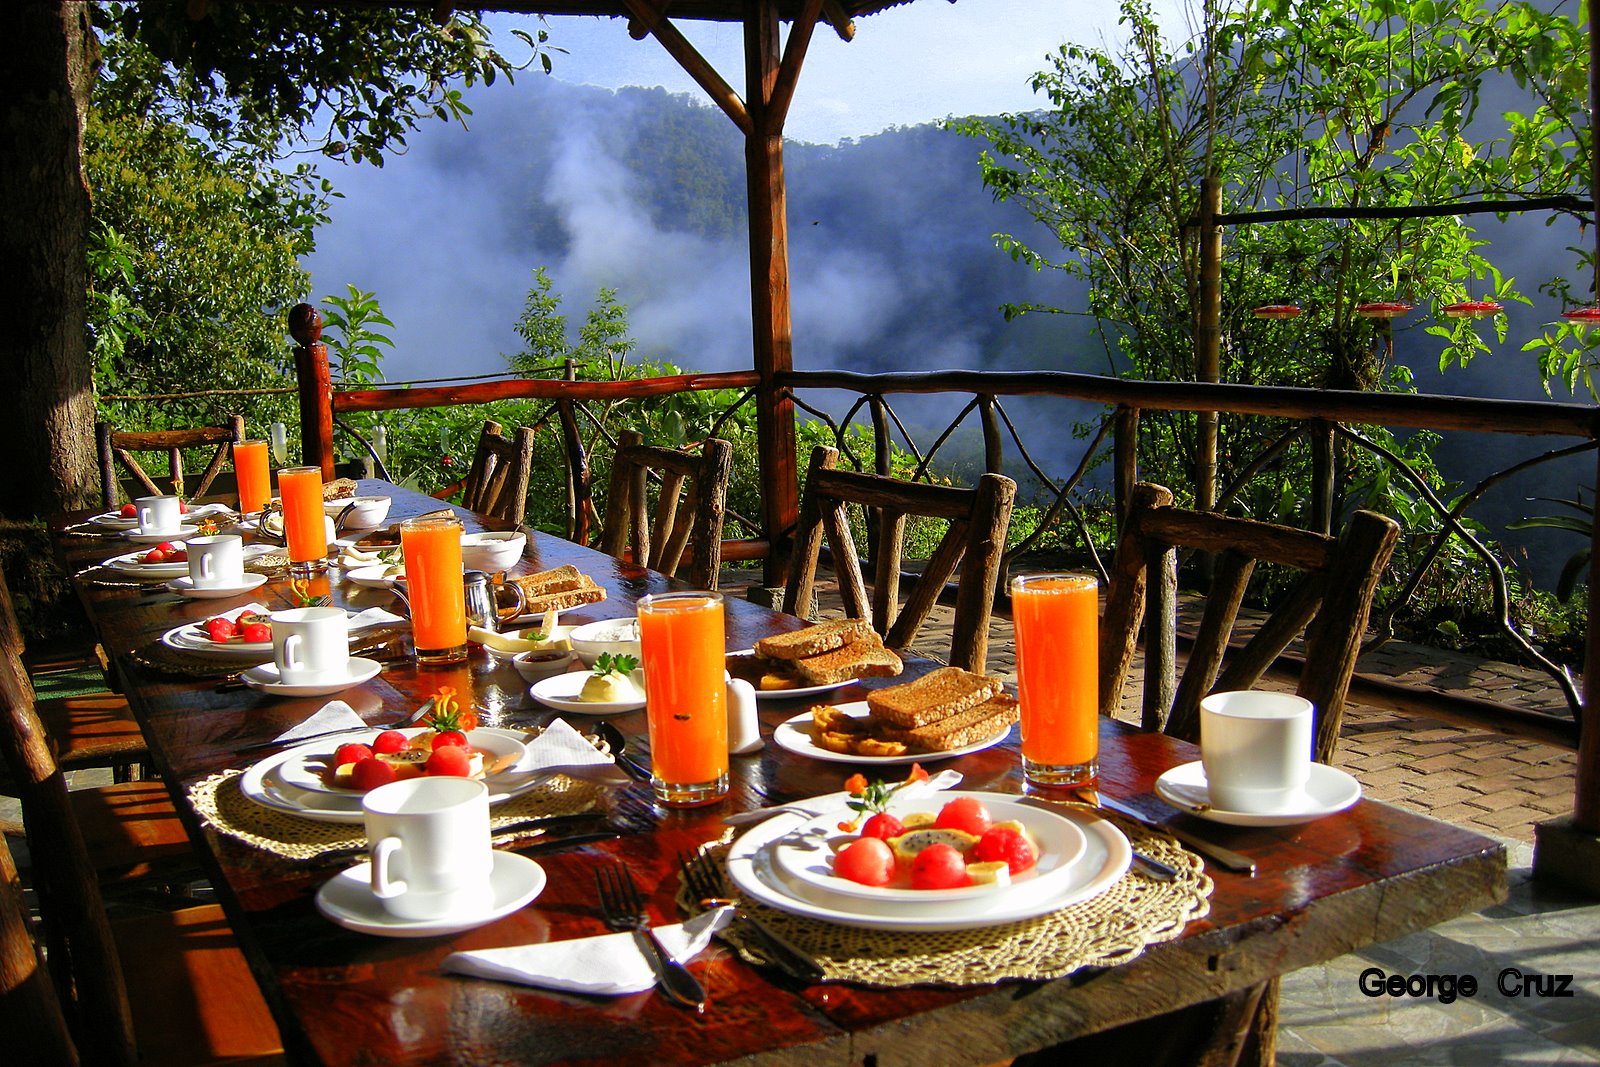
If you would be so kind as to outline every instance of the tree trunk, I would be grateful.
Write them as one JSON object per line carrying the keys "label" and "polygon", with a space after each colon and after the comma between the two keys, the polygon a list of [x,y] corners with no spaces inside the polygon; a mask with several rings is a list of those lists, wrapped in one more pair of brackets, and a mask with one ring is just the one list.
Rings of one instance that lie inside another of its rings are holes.
{"label": "tree trunk", "polygon": [[10,292],[10,312],[0,336],[0,372],[5,378],[0,418],[11,444],[0,489],[0,514],[19,518],[92,503],[96,494],[93,382],[86,337],[86,246],[91,200],[81,162],[81,136],[97,47],[86,4],[46,0],[27,0],[13,8],[0,42],[0,204],[0,274]]}

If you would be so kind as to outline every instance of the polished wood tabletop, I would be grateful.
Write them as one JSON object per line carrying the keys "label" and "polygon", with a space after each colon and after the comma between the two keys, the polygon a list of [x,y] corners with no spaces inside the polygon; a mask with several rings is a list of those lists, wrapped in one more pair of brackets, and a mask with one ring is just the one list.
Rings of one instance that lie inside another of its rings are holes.
{"label": "polished wood tabletop", "polygon": [[[185,799],[188,786],[222,769],[247,767],[261,754],[240,751],[296,725],[328,698],[282,699],[248,690],[219,691],[216,680],[167,675],[140,665],[130,654],[178,624],[214,615],[232,602],[182,600],[161,590],[103,585],[81,573],[76,585],[145,731],[155,761],[199,850],[295,1060],[306,1064],[565,1063],[713,1064],[988,1063],[1233,994],[1288,972],[1491,904],[1505,893],[1505,858],[1500,844],[1456,827],[1365,800],[1346,812],[1296,827],[1239,829],[1184,819],[1182,824],[1257,860],[1255,878],[1207,867],[1215,885],[1209,916],[1124,966],[1084,969],[1064,979],[960,989],[871,989],[839,984],[803,985],[751,966],[718,943],[690,964],[710,995],[704,1013],[682,1010],[653,992],[613,998],[576,996],[445,974],[439,964],[452,951],[554,941],[604,933],[593,892],[597,865],[621,857],[639,878],[655,921],[675,921],[678,852],[721,836],[729,812],[835,791],[857,767],[797,757],[770,743],[756,754],[732,757],[732,792],[722,804],[672,812],[648,806],[648,787],[637,783],[611,791],[606,803],[651,812],[653,828],[541,859],[549,884],[533,904],[486,926],[447,938],[389,939],[347,931],[317,913],[313,894],[339,867],[288,861],[203,826]],[[545,723],[557,715],[535,704],[512,668],[477,649],[461,668],[422,670],[405,661],[340,696],[374,726],[394,722],[446,683],[486,711],[484,725]],[[1158,774],[1198,756],[1192,745],[1104,720],[1100,789],[1158,817],[1173,814],[1152,792]],[[631,615],[640,596],[675,586],[668,579],[552,536],[533,533],[518,572],[573,563],[607,589],[607,600],[562,614],[570,624]],[[1022,792],[1016,731],[1003,745],[945,762],[965,775],[964,789]],[[802,626],[796,619],[729,596],[727,647],[747,648],[760,636]],[[127,549],[125,543],[63,536],[56,539],[64,558],[76,568]],[[394,497],[390,521],[439,507],[431,497],[368,481],[361,491]],[[335,601],[359,608],[386,603],[389,593],[355,588],[334,574]],[[804,701],[761,701],[764,734],[805,707]],[[289,606],[288,584],[275,580],[239,601]],[[643,712],[612,718],[642,744]],[[494,526],[462,511],[469,529]],[[852,687],[833,699],[858,699],[864,690]]]}

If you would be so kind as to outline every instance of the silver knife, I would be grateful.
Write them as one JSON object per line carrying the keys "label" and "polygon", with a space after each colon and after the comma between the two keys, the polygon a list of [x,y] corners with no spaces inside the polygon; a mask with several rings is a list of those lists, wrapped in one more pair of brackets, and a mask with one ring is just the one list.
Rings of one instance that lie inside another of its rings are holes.
{"label": "silver knife", "polygon": [[1256,862],[1248,857],[1196,835],[1184,829],[1154,820],[1123,802],[1106,796],[1091,788],[1075,790],[1089,803],[1107,809],[1157,831],[1168,834],[1203,855],[1211,859],[1226,870],[1253,876],[1256,872]]}

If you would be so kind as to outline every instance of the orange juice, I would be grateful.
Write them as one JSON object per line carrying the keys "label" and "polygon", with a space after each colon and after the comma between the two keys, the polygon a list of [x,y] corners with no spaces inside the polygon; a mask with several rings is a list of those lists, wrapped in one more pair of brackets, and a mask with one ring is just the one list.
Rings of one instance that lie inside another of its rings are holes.
{"label": "orange juice", "polygon": [[1098,740],[1098,607],[1096,578],[1086,574],[1016,576],[1011,585],[1021,717],[1022,751],[1026,779],[1040,785],[1074,785],[1092,780],[1097,772]]}
{"label": "orange juice", "polygon": [[638,613],[655,793],[660,802],[674,807],[710,803],[725,797],[728,787],[728,752],[725,665],[724,607],[720,593],[685,592],[650,595],[639,601]]}
{"label": "orange juice", "polygon": [[454,663],[466,659],[466,620],[461,543],[463,528],[460,521],[452,516],[407,520],[401,523],[401,541],[417,659],[419,663]]}
{"label": "orange juice", "polygon": [[268,443],[262,439],[234,442],[232,451],[241,513],[248,514],[263,511],[271,497],[268,461]]}
{"label": "orange juice", "polygon": [[278,473],[280,493],[282,498],[284,527],[289,559],[292,565],[324,561],[328,551],[322,491],[322,475],[319,467],[282,468]]}

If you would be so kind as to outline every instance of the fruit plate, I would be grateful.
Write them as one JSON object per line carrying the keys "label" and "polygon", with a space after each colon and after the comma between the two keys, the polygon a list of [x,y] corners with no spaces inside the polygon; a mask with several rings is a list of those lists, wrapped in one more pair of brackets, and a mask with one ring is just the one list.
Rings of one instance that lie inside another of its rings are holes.
{"label": "fruit plate", "polygon": [[889,804],[889,812],[903,819],[912,812],[933,812],[953,798],[965,795],[982,796],[994,823],[1019,821],[1037,846],[1038,860],[1032,869],[1015,875],[1009,886],[986,884],[939,890],[910,889],[907,865],[901,862],[894,882],[885,887],[867,886],[833,874],[834,852],[859,836],[840,830],[838,813],[812,818],[774,843],[773,862],[784,877],[832,896],[850,897],[889,907],[938,905],[953,901],[988,899],[998,894],[1054,895],[1064,886],[1073,866],[1087,850],[1087,837],[1075,822],[1054,812],[1011,800],[989,800],[990,795],[949,792]]}
{"label": "fruit plate", "polygon": [[[258,804],[317,822],[356,824],[362,823],[361,794],[353,791],[315,792],[299,788],[283,781],[280,772],[282,765],[313,746],[326,753],[347,742],[369,743],[382,729],[365,729],[320,739],[267,756],[250,767],[239,777],[241,793]],[[492,807],[541,784],[549,777],[542,774],[517,774],[506,783],[491,783],[489,801]],[[492,731],[502,733],[514,740],[521,740],[518,734],[508,731]]]}
{"label": "fruit plate", "polygon": [[[359,797],[362,791],[353,788],[328,784],[323,777],[339,747],[350,743],[371,744],[370,740],[355,742],[343,737],[297,748],[295,756],[281,764],[278,773],[284,783],[306,792]],[[511,733],[485,727],[467,732],[469,746],[482,753],[486,780],[490,780],[513,767],[527,755],[525,745]],[[424,728],[406,728],[398,731],[410,739],[433,731]]]}
{"label": "fruit plate", "polygon": [[140,562],[149,550],[143,549],[116,556],[105,561],[103,565],[112,570],[144,578],[172,578],[189,574],[188,561],[153,563]]}
{"label": "fruit plate", "polygon": [[118,511],[110,511],[93,516],[86,520],[91,524],[114,530],[126,530],[138,527],[140,523],[137,516],[124,516]]}
{"label": "fruit plate", "polygon": [[755,689],[757,700],[780,700],[806,698],[835,690],[858,682],[859,678],[851,678],[824,685],[796,687],[797,688],[763,690],[759,684],[764,671],[752,648],[727,653],[726,668],[732,677],[748,681]]}
{"label": "fruit plate", "polygon": [[[1126,836],[1109,822],[1087,811],[1067,810],[1057,815],[1074,823],[1084,834],[1086,847],[1061,884],[1031,894],[1024,886],[988,897],[932,903],[913,908],[897,903],[884,908],[858,898],[823,893],[788,877],[773,863],[776,842],[810,817],[779,815],[757,825],[735,841],[727,857],[729,875],[744,896],[783,911],[839,925],[920,932],[974,929],[1031,919],[1098,895],[1122,877],[1131,862],[1132,848]],[[1019,802],[1015,796],[987,793],[951,794],[978,796],[986,801]]]}
{"label": "fruit plate", "polygon": [[[822,761],[858,764],[889,765],[903,765],[915,762],[929,763],[981,751],[1000,743],[1010,734],[1009,725],[989,737],[949,751],[911,752],[896,756],[871,756],[834,752],[817,745],[811,731],[812,716],[809,710],[777,725],[772,737],[776,744],[790,752]],[[839,709],[854,718],[865,718],[869,711],[865,700],[835,705]]]}

